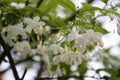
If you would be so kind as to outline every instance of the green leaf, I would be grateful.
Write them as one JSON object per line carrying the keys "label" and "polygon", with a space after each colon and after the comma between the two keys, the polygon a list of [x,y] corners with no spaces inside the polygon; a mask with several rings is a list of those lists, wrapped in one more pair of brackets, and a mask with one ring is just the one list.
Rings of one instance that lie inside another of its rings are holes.
{"label": "green leaf", "polygon": [[76,10],[75,6],[71,0],[51,0],[47,1],[49,0],[44,0],[39,8],[41,10],[39,11],[44,11],[48,12],[52,10],[56,10],[57,6],[60,5],[66,9],[68,9],[74,12],[76,11]]}
{"label": "green leaf", "polygon": [[94,15],[95,11],[98,10],[103,14],[107,15],[105,14],[110,13],[111,13],[119,17],[120,17],[120,14],[116,12],[113,10],[107,10],[96,7],[94,7],[87,3],[82,3],[83,6],[81,10],[80,11],[81,16],[82,15],[86,12],[88,12]]}
{"label": "green leaf", "polygon": [[48,20],[47,23],[48,24],[51,26],[53,27],[51,28],[55,28],[60,29],[62,25],[63,26],[65,24],[63,19],[62,19],[58,17],[57,17],[52,18],[54,17],[50,18],[49,22]]}
{"label": "green leaf", "polygon": [[109,33],[108,32],[108,31],[101,27],[98,27],[94,28],[94,30],[95,32],[99,32],[105,34]]}
{"label": "green leaf", "polygon": [[66,64],[61,62],[60,65],[61,70],[65,71],[64,77],[65,76],[70,76],[71,74],[70,65]]}
{"label": "green leaf", "polygon": [[80,73],[80,74],[84,75],[85,74],[87,70],[87,66],[86,61],[83,61],[81,65],[78,66],[78,70]]}
{"label": "green leaf", "polygon": [[23,3],[27,0],[11,0],[11,2]]}
{"label": "green leaf", "polygon": [[116,71],[112,70],[114,69],[104,68],[106,69],[100,69],[96,70],[96,73],[100,74],[99,73],[100,71],[104,71],[109,73],[113,76],[111,77],[115,77],[116,75]]}
{"label": "green leaf", "polygon": [[85,12],[89,12],[94,15],[96,10],[102,10],[100,8],[91,6],[90,4],[86,3],[82,3],[82,7],[83,6],[81,10],[80,9],[80,14],[83,14]]}
{"label": "green leaf", "polygon": [[76,11],[76,7],[75,6],[71,0],[57,0],[58,4],[62,6],[67,9],[72,10],[70,11],[74,12]]}
{"label": "green leaf", "polygon": [[52,71],[56,71],[57,67],[57,65],[51,65],[51,69]]}
{"label": "green leaf", "polygon": [[67,18],[68,17],[73,14],[76,10],[75,6],[71,0],[51,0],[47,1],[49,0],[44,0],[40,6],[39,9],[41,13],[41,16],[48,16],[50,19],[47,21],[49,25],[55,27],[55,26],[58,27],[62,26],[64,22],[64,20],[62,20],[66,18],[63,18],[62,19],[57,16],[57,12],[56,11],[58,7],[58,6],[62,6],[63,8],[63,12],[64,10],[63,14],[64,12]]}
{"label": "green leaf", "polygon": [[94,49],[94,46],[87,46],[87,50],[91,51],[92,50]]}
{"label": "green leaf", "polygon": [[101,0],[105,3],[108,3],[108,0]]}
{"label": "green leaf", "polygon": [[7,3],[17,2],[18,3],[23,3],[27,0],[2,0],[2,2]]}
{"label": "green leaf", "polygon": [[105,53],[109,53],[110,49],[110,48],[106,49],[105,48]]}

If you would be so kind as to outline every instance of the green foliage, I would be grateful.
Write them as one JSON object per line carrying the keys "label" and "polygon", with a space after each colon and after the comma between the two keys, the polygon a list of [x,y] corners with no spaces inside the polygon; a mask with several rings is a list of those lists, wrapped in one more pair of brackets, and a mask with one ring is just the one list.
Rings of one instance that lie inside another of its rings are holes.
{"label": "green foliage", "polygon": [[44,0],[40,6],[39,9],[41,13],[42,16],[46,16],[51,20],[47,21],[48,24],[55,28],[56,26],[57,28],[63,25],[64,23],[64,19],[61,19],[58,15],[57,17],[57,12],[56,11],[59,5],[60,6],[65,10],[63,10],[65,15],[67,16],[65,17],[68,17],[73,14],[76,10],[75,5],[69,0],[51,0],[47,1],[49,0]]}
{"label": "green foliage", "polygon": [[85,13],[83,12],[88,12],[92,14],[93,15],[94,15],[96,10],[103,10],[100,8],[91,6],[90,4],[86,3],[82,3],[83,6],[81,10],[80,9],[80,14],[83,15]]}
{"label": "green foliage", "polygon": [[70,76],[71,74],[70,66],[72,66],[61,62],[60,65],[60,67],[61,69],[64,74],[64,76]]}
{"label": "green foliage", "polygon": [[[68,9],[73,12],[75,12],[76,9],[74,4],[69,0],[61,0],[63,1],[59,0],[55,1],[57,0],[51,0],[47,1],[49,0],[44,0],[39,8],[41,12],[45,12],[45,13],[49,14],[50,11],[55,10],[57,10],[55,9],[59,6],[57,5],[60,5],[66,9],[68,10]],[[54,16],[54,15],[53,14],[53,16]]]}
{"label": "green foliage", "polygon": [[102,0],[103,2],[107,4],[108,2],[108,0]]}
{"label": "green foliage", "polygon": [[102,34],[107,34],[109,32],[101,27],[96,27],[95,26],[94,31],[104,33]]}

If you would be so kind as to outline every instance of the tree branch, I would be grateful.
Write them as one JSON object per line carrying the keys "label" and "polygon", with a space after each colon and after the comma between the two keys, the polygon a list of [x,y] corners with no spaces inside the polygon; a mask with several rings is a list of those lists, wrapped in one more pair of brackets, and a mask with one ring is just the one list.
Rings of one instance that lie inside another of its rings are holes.
{"label": "tree branch", "polygon": [[[39,63],[31,58],[33,57],[31,56],[32,57],[28,57],[15,63],[15,65],[18,65],[26,61],[30,61],[29,60]],[[8,71],[11,67],[8,67],[8,68],[2,71],[0,71],[0,75],[3,74]]]}
{"label": "tree branch", "polygon": [[30,3],[29,0],[26,0],[25,4],[26,6]]}
{"label": "tree branch", "polygon": [[87,0],[87,3],[91,4],[94,0]]}
{"label": "tree branch", "polygon": [[39,0],[36,7],[37,8],[40,6],[43,1],[44,0]]}
{"label": "tree branch", "polygon": [[19,80],[23,80],[25,76],[26,72],[27,74],[27,70],[26,68],[21,79]]}
{"label": "tree branch", "polygon": [[[37,78],[36,80],[49,80],[56,79],[60,80],[58,79],[62,80],[66,80],[70,78],[80,79],[87,78],[91,78],[99,80],[100,79],[105,79],[104,77],[100,77],[98,78],[94,76],[85,76],[81,75],[79,76],[65,76],[54,78],[45,77],[41,78]],[[111,78],[112,77],[106,77],[106,79]]]}
{"label": "tree branch", "polygon": [[42,60],[40,66],[40,67],[37,73],[36,79],[37,77],[38,79],[41,75],[43,71],[43,69],[45,65],[45,64]]}
{"label": "tree branch", "polygon": [[[0,42],[4,50],[4,55],[6,55],[8,57],[10,64],[11,67],[14,75],[15,79],[18,80],[20,79],[17,72],[13,59],[11,55],[10,50],[8,46],[4,41],[1,35],[0,36]],[[2,54],[3,54],[3,53],[2,52]]]}
{"label": "tree branch", "polygon": [[[33,61],[32,57],[28,57],[15,63],[15,65],[17,65],[29,60],[32,60]],[[11,67],[9,67],[3,71],[0,72],[0,75],[3,74],[8,71]]]}
{"label": "tree branch", "polygon": [[0,56],[0,66],[1,64],[4,59],[6,55],[4,51]]}

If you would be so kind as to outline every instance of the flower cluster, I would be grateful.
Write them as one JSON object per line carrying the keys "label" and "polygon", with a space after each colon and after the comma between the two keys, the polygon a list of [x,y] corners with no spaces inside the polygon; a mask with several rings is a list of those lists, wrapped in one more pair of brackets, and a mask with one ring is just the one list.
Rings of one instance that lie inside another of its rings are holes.
{"label": "flower cluster", "polygon": [[[32,32],[33,30],[35,34],[39,36],[43,35],[45,32],[48,33],[45,31],[48,31],[49,30],[45,27],[45,22],[41,21],[39,17],[37,17],[39,16],[35,17],[32,19],[28,18],[24,18],[22,23],[17,24],[13,25],[9,25],[2,30],[2,36],[5,41],[9,46],[13,46],[13,50],[16,52],[18,52],[24,54],[24,56],[30,55],[34,54],[38,52],[42,54],[44,53],[43,49],[44,47],[38,44],[37,45],[37,49],[35,49],[35,50],[31,48],[31,46],[29,36]],[[30,38],[33,37],[32,35]],[[45,30],[46,28],[47,30]]]}
{"label": "flower cluster", "polygon": [[[83,52],[85,52],[87,48],[87,46],[93,46],[97,44],[103,47],[103,43],[101,39],[102,34],[98,32],[95,32],[92,30],[91,29],[86,31],[85,33],[80,33],[82,34],[76,33],[78,32],[74,30],[73,32],[69,33],[66,39],[59,43],[60,40],[58,40],[61,36],[60,34],[52,35],[54,36],[49,36],[47,41],[46,41],[42,42],[42,40],[38,39],[37,41],[34,35],[30,36],[28,36],[32,34],[32,32],[40,38],[42,34],[43,35],[47,32],[45,31],[49,31],[50,29],[48,30],[48,26],[46,27],[44,26],[46,26],[45,22],[41,21],[39,17],[37,16],[32,19],[28,18],[24,18],[22,23],[14,25],[9,25],[4,29],[3,30],[3,34],[2,36],[8,45],[13,46],[13,50],[20,53],[24,54],[24,56],[30,55],[34,55],[37,54],[41,55],[43,60],[47,63],[50,64],[50,61],[53,64],[59,64],[60,62],[65,63],[70,65],[75,64],[75,65],[79,65],[81,64],[83,59],[87,60],[91,59],[90,58],[89,54]],[[72,43],[71,42],[71,41],[75,41],[74,42],[72,46],[73,47],[69,47],[69,45],[65,44],[64,42]],[[31,36],[34,41],[31,44]],[[31,45],[35,45],[35,48],[32,48]],[[20,40],[19,41],[19,36],[22,39]],[[64,37],[66,37],[63,34],[61,35]],[[66,45],[64,46],[60,46],[64,44],[63,43]],[[51,61],[51,57],[53,58]],[[46,42],[48,43],[46,44],[45,42]],[[51,55],[52,52],[52,57]],[[55,38],[57,39],[54,39]]]}
{"label": "flower cluster", "polygon": [[[12,48],[13,52],[21,53],[20,54],[19,56],[23,56],[24,57],[37,55],[41,58],[38,60],[44,61],[46,65],[46,71],[43,72],[43,75],[46,76],[52,77],[57,76],[61,76],[64,74],[60,68],[56,69],[57,70],[52,71],[51,66],[55,66],[60,67],[59,65],[60,63],[64,63],[70,66],[73,65],[79,66],[84,60],[88,61],[89,60],[93,60],[90,58],[96,56],[99,60],[100,58],[103,59],[104,57],[103,52],[101,51],[97,52],[96,55],[92,56],[90,56],[90,50],[87,50],[89,46],[94,46],[98,45],[101,47],[103,47],[103,43],[101,38],[102,34],[98,32],[93,32],[95,31],[90,29],[83,33],[84,32],[79,33],[76,28],[71,31],[73,32],[67,33],[61,32],[54,34],[49,34],[51,29],[51,27],[46,25],[46,23],[40,20],[41,19],[37,16],[32,19],[30,18],[24,18],[22,23],[17,24],[13,25],[9,25],[2,30],[2,36],[6,43],[11,47],[14,47]],[[41,38],[46,38],[45,40]],[[74,28],[74,26],[72,27]]]}
{"label": "flower cluster", "polygon": [[80,53],[72,52],[68,52],[70,53],[66,53],[62,55],[55,56],[53,60],[54,65],[55,64],[59,64],[57,63],[62,62],[70,65],[74,64],[78,65],[82,63],[82,61],[83,55]]}
{"label": "flower cluster", "polygon": [[80,52],[84,52],[85,51],[87,46],[91,45],[95,45],[93,44],[97,43],[102,47],[103,47],[103,43],[101,39],[102,35],[102,34],[98,32],[94,32],[94,31],[90,29],[91,30],[87,30],[86,33],[80,34],[79,34],[76,32],[70,32],[72,33],[68,34],[67,41],[69,41],[69,42],[73,40],[75,41],[74,46],[73,44],[73,48],[79,48]]}

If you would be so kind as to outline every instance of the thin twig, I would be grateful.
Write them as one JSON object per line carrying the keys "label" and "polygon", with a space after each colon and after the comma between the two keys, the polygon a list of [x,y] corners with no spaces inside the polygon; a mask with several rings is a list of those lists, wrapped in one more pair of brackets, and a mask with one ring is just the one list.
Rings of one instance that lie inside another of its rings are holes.
{"label": "thin twig", "polygon": [[[16,65],[20,64],[29,60],[36,62],[36,61],[32,59],[32,55],[31,57],[28,57],[15,63],[15,65]],[[0,75],[3,74],[8,71],[11,67],[8,67],[8,68],[2,71],[0,71]]]}
{"label": "thin twig", "polygon": [[1,64],[4,59],[6,55],[4,51],[0,56],[0,66]]}
{"label": "thin twig", "polygon": [[91,4],[94,0],[87,0],[87,3]]}
{"label": "thin twig", "polygon": [[41,61],[40,67],[37,73],[36,79],[37,77],[38,79],[41,75],[43,71],[44,65],[45,67],[45,62]]}
{"label": "thin twig", "polygon": [[25,4],[26,6],[30,3],[29,0],[26,0]]}
{"label": "thin twig", "polygon": [[19,80],[23,80],[25,76],[26,72],[27,74],[27,70],[26,68],[21,79]]}

